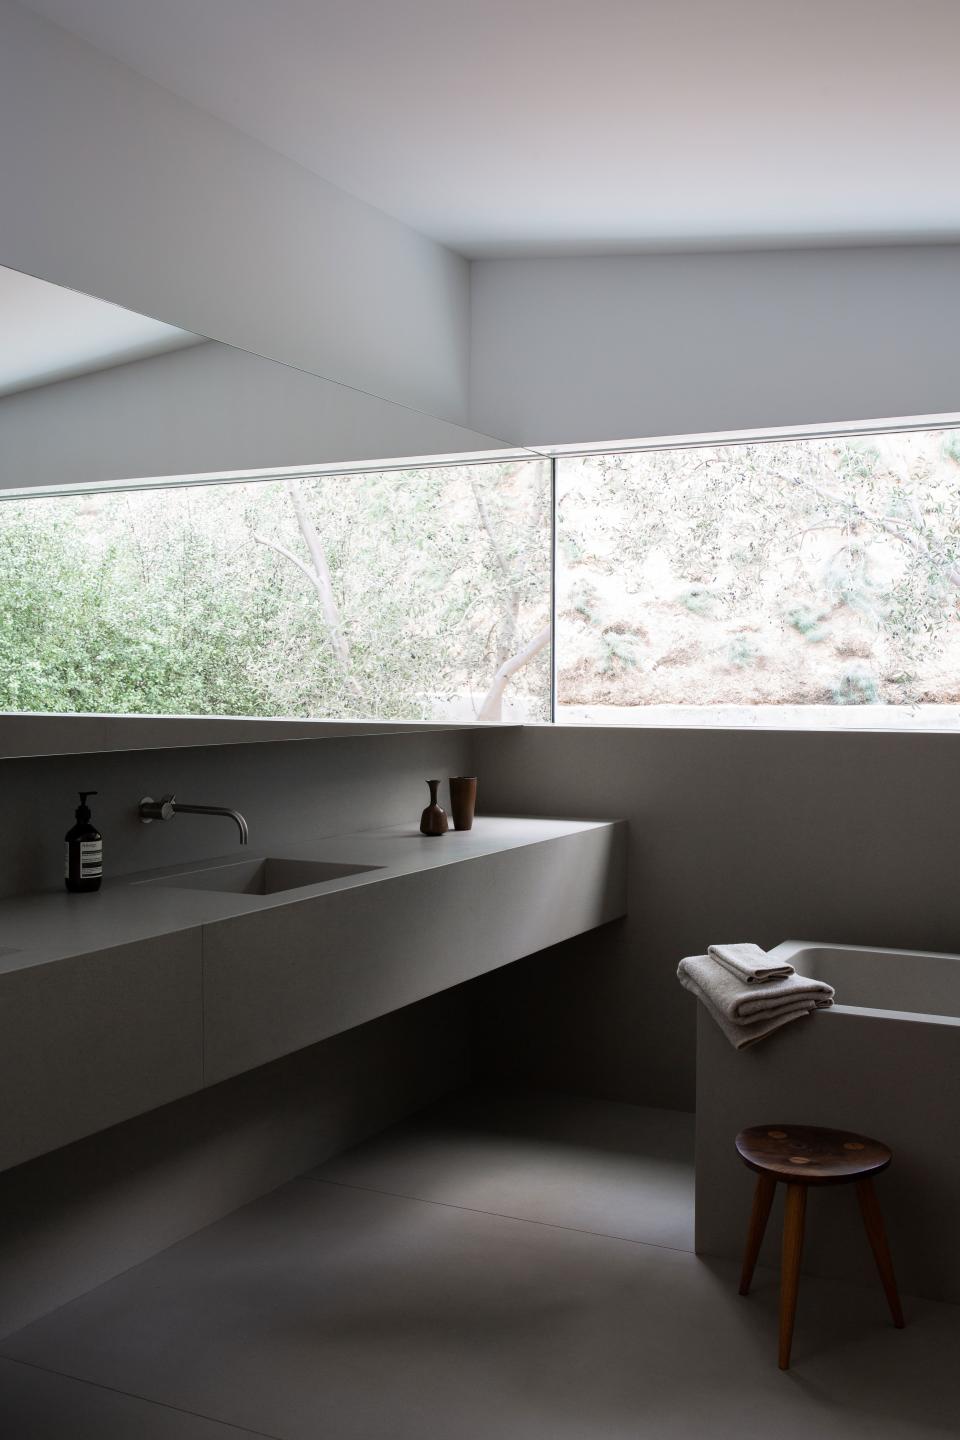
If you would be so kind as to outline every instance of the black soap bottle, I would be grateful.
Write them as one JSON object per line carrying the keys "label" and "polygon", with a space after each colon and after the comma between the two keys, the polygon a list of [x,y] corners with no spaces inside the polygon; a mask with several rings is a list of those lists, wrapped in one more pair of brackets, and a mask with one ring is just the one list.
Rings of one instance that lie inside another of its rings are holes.
{"label": "black soap bottle", "polygon": [[75,813],[77,823],[68,830],[65,836],[65,888],[71,892],[90,892],[100,890],[102,878],[102,835],[91,823],[91,812],[86,803],[88,796],[97,794],[97,791],[79,792],[81,802]]}

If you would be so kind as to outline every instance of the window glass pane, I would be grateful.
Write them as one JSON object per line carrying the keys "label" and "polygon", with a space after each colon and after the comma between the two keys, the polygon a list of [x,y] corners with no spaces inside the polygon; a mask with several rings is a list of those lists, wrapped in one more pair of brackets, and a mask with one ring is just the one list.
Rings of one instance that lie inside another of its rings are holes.
{"label": "window glass pane", "polygon": [[945,430],[602,455],[559,460],[558,467],[558,719],[602,723],[671,723],[940,724],[960,718],[960,431]]}
{"label": "window glass pane", "polygon": [[316,478],[11,500],[0,504],[0,709],[19,711],[457,720],[549,717],[550,482],[547,462],[525,461]]}

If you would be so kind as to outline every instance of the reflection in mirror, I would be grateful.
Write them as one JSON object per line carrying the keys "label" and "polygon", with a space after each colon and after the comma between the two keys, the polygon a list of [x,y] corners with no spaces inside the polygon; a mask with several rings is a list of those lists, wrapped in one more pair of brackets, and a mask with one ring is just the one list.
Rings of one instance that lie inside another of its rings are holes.
{"label": "reflection in mirror", "polygon": [[550,701],[551,476],[549,462],[455,425],[25,276],[0,269],[0,710],[19,716],[18,754],[25,716],[72,715],[310,718],[455,723],[549,718]]}
{"label": "reflection in mirror", "polygon": [[367,393],[157,322],[106,302],[0,267],[0,489],[8,490],[264,470],[342,467],[411,458],[515,452],[507,443]]}

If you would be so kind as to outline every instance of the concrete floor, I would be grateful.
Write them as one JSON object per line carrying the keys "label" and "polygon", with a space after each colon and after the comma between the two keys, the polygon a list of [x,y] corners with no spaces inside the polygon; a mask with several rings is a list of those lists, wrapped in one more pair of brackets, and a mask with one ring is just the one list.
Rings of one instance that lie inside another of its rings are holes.
{"label": "concrete floor", "polygon": [[0,1343],[0,1432],[14,1440],[217,1440],[253,1435],[285,1440],[663,1440],[830,1436],[832,1440],[955,1435],[960,1403],[960,1308],[907,1299],[907,1330],[892,1330],[879,1288],[804,1279],[791,1373],[776,1370],[776,1276],[760,1270],[750,1299],[738,1297],[735,1265],[699,1260],[692,1252],[692,1118],[681,1114],[552,1097],[468,1096],[374,1139],[222,1220]]}

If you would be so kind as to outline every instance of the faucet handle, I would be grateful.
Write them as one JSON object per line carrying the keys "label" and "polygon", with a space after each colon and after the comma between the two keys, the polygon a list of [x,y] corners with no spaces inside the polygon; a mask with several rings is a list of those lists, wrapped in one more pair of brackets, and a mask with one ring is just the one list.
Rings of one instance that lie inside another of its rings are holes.
{"label": "faucet handle", "polygon": [[149,796],[143,797],[139,803],[139,816],[142,823],[147,824],[156,819],[167,821],[171,820],[175,812],[175,795],[171,793],[164,796],[158,801]]}

